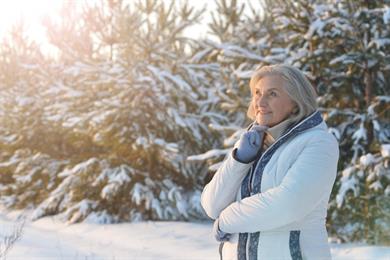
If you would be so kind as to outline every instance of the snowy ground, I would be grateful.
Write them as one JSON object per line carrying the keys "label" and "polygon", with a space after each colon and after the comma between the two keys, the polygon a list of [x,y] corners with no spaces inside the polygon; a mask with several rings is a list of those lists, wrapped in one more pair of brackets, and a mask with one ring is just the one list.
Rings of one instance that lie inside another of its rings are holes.
{"label": "snowy ground", "polygon": [[[217,242],[213,239],[210,232],[212,223],[158,222],[149,222],[103,225],[86,223],[71,225],[67,225],[52,218],[46,218],[33,222],[26,222],[22,239],[16,243],[6,258],[10,260],[23,259],[75,259],[92,260],[105,259],[109,260],[128,259],[207,259],[219,259]],[[331,244],[333,259],[376,259],[390,259],[390,247],[377,247],[353,244]],[[14,213],[9,214],[0,213],[0,235],[9,234],[14,226]]]}

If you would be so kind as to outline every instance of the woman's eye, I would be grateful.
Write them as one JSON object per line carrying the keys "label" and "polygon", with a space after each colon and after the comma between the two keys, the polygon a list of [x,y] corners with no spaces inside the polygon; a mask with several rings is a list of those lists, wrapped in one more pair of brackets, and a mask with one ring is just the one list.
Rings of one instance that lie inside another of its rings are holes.
{"label": "woman's eye", "polygon": [[270,91],[270,96],[275,97],[277,96],[276,92],[272,91],[271,93]]}

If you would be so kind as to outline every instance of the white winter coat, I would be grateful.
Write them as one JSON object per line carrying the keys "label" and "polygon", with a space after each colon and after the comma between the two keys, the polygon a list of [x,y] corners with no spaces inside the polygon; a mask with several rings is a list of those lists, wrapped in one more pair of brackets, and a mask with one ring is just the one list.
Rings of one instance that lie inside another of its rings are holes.
{"label": "white winter coat", "polygon": [[[228,154],[213,178],[204,188],[201,198],[201,203],[207,215],[213,219],[219,218],[219,226],[222,231],[232,233],[231,239],[223,244],[222,253],[222,260],[245,259],[271,260],[275,259],[331,259],[327,238],[327,231],[325,226],[328,201],[336,176],[339,153],[338,144],[332,134],[328,133],[326,124],[317,111],[315,116],[320,117],[321,122],[300,132],[291,138],[286,137],[290,132],[298,129],[303,124],[310,124],[310,116],[289,130],[279,138],[263,153],[262,157],[276,144],[285,138],[279,147],[274,152],[271,158],[265,166],[261,176],[261,192],[241,199],[241,185],[246,175],[251,172],[254,163],[241,163],[234,158],[233,153]],[[248,234],[248,240],[245,244],[245,257],[238,258],[238,245],[239,233],[255,233],[260,232],[256,243],[252,241],[257,249],[256,255],[249,256],[249,248],[253,234]],[[302,258],[293,257],[294,239],[297,241]],[[299,231],[299,236],[294,238],[291,231]]]}

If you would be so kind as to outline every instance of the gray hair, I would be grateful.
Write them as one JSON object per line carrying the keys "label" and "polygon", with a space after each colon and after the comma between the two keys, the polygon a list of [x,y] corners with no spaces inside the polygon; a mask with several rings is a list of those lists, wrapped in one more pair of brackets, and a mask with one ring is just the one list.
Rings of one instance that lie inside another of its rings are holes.
{"label": "gray hair", "polygon": [[[259,68],[255,70],[250,80],[249,86],[250,86],[252,97],[255,92],[255,88],[257,84],[263,77],[270,76],[278,76],[283,79],[287,83],[283,85],[284,89],[292,100],[296,103],[298,110],[289,118],[291,122],[296,122],[309,115],[315,111],[318,108],[316,100],[317,96],[316,92],[314,88],[303,73],[298,69],[292,66],[283,64],[275,64],[277,65],[264,66]],[[253,97],[252,99],[247,112],[247,116],[253,120],[255,119],[255,112],[253,106]]]}

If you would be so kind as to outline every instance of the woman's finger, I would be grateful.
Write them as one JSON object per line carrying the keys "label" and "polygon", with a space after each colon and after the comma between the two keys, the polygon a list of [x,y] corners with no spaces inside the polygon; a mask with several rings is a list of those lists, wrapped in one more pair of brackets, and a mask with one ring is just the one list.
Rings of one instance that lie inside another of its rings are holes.
{"label": "woman's finger", "polygon": [[256,132],[254,132],[250,131],[249,133],[248,131],[248,140],[250,145],[252,146],[256,145]]}
{"label": "woman's finger", "polygon": [[260,141],[260,136],[259,132],[252,130],[251,130],[247,133],[248,137],[248,140],[249,144],[253,147],[259,147],[260,145],[261,139]]}
{"label": "woman's finger", "polygon": [[257,131],[253,133],[255,137],[255,145],[256,147],[260,147],[261,143],[261,139],[260,137],[261,133],[260,133]]}

